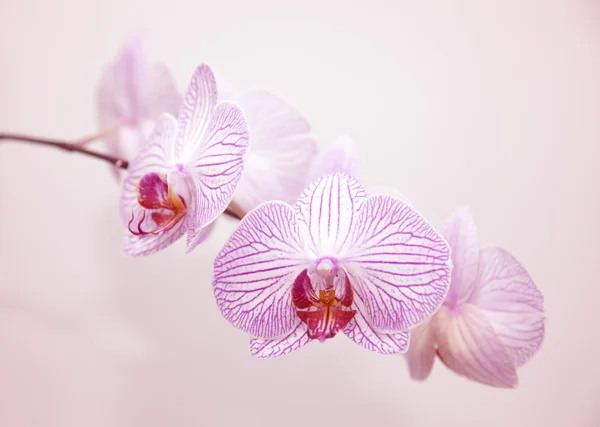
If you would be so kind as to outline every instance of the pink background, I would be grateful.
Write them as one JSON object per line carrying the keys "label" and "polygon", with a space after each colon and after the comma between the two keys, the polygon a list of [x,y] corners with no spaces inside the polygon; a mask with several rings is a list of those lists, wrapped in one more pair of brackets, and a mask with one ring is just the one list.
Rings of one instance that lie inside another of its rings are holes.
{"label": "pink background", "polygon": [[427,383],[410,382],[403,358],[373,355],[341,337],[320,346],[317,342],[292,355],[270,362],[249,357],[245,336],[220,317],[211,293],[211,261],[236,224],[222,219],[208,242],[187,256],[182,242],[151,258],[128,259],[119,252],[123,233],[118,214],[119,188],[104,163],[48,149],[7,143],[0,145],[0,422],[1,426],[87,427],[152,426],[417,426],[472,427],[491,426],[600,427],[599,257],[600,59],[600,3],[591,0],[523,1],[318,1],[286,2],[267,0],[229,2],[136,0],[89,2],[74,0],[2,0],[0,7],[0,130],[67,138],[80,137],[96,131],[94,93],[101,72],[128,35],[143,29],[154,57],[166,60],[183,89],[196,64],[205,61],[233,81],[237,89],[264,88],[281,95],[308,115],[322,144],[343,133],[355,137],[363,151],[365,184],[394,186],[434,223],[438,223],[458,205],[468,204],[477,219],[481,242],[507,247],[524,263],[547,298],[547,337],[539,354],[521,370],[518,390],[497,390],[466,381],[437,364]]}

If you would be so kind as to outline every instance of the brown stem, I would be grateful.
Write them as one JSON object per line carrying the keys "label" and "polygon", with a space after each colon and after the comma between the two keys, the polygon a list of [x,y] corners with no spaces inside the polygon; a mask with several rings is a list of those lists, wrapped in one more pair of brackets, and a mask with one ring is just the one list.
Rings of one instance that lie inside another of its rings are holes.
{"label": "brown stem", "polygon": [[[6,133],[0,133],[0,141],[5,140],[9,140],[25,142],[36,144],[49,146],[61,149],[70,152],[75,152],[105,161],[116,167],[127,170],[129,164],[126,160],[86,149],[83,145],[88,142],[97,138],[89,138],[73,143],[65,141],[42,138]],[[244,213],[232,202],[223,214],[238,220],[243,219]]]}
{"label": "brown stem", "polygon": [[123,169],[128,169],[128,161],[112,156],[89,150],[78,144],[71,143],[66,141],[56,140],[5,133],[0,133],[0,140],[11,140],[55,147],[66,151],[79,153],[105,161],[116,167]]}

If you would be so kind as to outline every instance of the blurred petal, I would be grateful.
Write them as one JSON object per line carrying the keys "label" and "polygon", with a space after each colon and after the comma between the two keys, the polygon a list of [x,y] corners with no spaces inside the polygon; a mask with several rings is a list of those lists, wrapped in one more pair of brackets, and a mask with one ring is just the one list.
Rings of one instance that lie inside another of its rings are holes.
{"label": "blurred petal", "polygon": [[213,286],[217,303],[224,317],[235,326],[253,337],[271,339],[277,338],[289,334],[296,328],[298,319],[291,295],[291,286],[295,279],[306,266],[307,262],[302,252],[303,244],[292,208],[282,202],[268,202],[251,211],[241,222],[215,260]]}
{"label": "blurred petal", "polygon": [[333,141],[329,147],[321,152],[313,164],[310,175],[311,180],[315,180],[325,175],[336,173],[343,173],[359,180],[359,170],[360,158],[358,149],[355,141],[348,137],[340,137]]}
{"label": "blurred petal", "polygon": [[365,318],[365,309],[358,297],[355,304],[356,313],[354,317],[343,331],[345,335],[357,344],[366,349],[375,352],[388,355],[404,353],[407,349],[409,345],[409,332],[402,332],[395,334],[387,334],[375,331]]}
{"label": "blurred petal", "polygon": [[248,134],[245,120],[241,111],[235,104],[225,101],[218,104],[215,109],[213,119],[208,127],[205,141],[199,146],[192,162],[187,165],[195,181],[198,191],[196,205],[189,215],[190,227],[188,237],[188,252],[194,249],[199,242],[199,237],[201,230],[216,219],[227,207],[231,200],[244,168],[244,157],[248,144]]}
{"label": "blurred petal", "polygon": [[435,338],[434,331],[431,325],[431,320],[427,320],[410,331],[410,345],[406,354],[409,372],[412,379],[422,381],[428,377],[432,369],[436,353]]}
{"label": "blurred petal", "polygon": [[[155,121],[162,113],[176,113],[181,103],[181,96],[178,92],[173,79],[166,66],[161,63],[150,63],[145,54],[142,38],[135,37],[128,40],[116,60],[106,69],[101,78],[97,94],[99,124],[101,131],[109,131],[104,138],[109,153],[123,159],[131,160],[145,144]],[[117,131],[110,132],[117,127],[121,128]]]}
{"label": "blurred petal", "polygon": [[245,160],[245,169],[234,198],[243,210],[248,211],[265,201],[278,200],[293,204],[307,184],[306,178],[316,154],[317,147],[307,120],[294,108],[275,95],[262,91],[249,91],[239,100],[239,104],[247,120],[250,138],[249,150]]}
{"label": "blurred petal", "polygon": [[341,260],[353,279],[355,292],[365,304],[366,309],[365,316],[371,325],[381,332],[395,333],[410,329],[433,314],[442,303],[447,293],[450,279],[450,249],[445,241],[426,220],[408,205],[390,196],[384,195],[369,196],[362,205],[361,210],[350,237],[352,252]]}
{"label": "blurred petal", "polygon": [[213,115],[217,102],[217,88],[215,78],[211,69],[207,65],[203,64],[196,68],[186,92],[177,120],[179,124],[179,135],[176,146],[175,153],[177,158],[183,160],[193,158],[192,156],[197,149],[205,140],[211,138],[206,136],[209,131],[209,125],[213,119]]}
{"label": "blurred petal", "polygon": [[335,256],[342,256],[346,249],[349,242],[350,229],[357,226],[358,213],[361,205],[366,198],[366,193],[359,183],[352,177],[342,174],[336,174],[323,177],[314,182],[302,193],[295,206],[296,215],[304,232],[309,236],[307,243],[314,253],[320,256],[330,255]]}
{"label": "blurred petal", "polygon": [[508,252],[500,248],[492,247],[481,250],[480,257],[479,271],[476,288],[469,302],[475,305],[484,312],[494,328],[499,339],[512,355],[517,366],[521,366],[535,354],[543,342],[545,330],[544,301],[541,292],[537,289],[530,276],[517,260]]}
{"label": "blurred petal", "polygon": [[280,338],[272,339],[268,339],[250,338],[250,351],[252,355],[258,358],[274,358],[286,355],[299,349],[311,341],[307,335],[306,325],[297,318],[297,326],[288,334]]}
{"label": "blurred petal", "polygon": [[145,107],[147,110],[147,117],[153,121],[165,112],[176,115],[182,104],[182,96],[177,87],[170,71],[164,63],[158,62],[152,64],[148,72],[148,91],[146,95],[146,102]]}
{"label": "blurred petal", "polygon": [[466,208],[456,210],[452,216],[444,221],[438,229],[451,247],[451,252],[453,267],[450,289],[446,301],[450,304],[458,304],[468,299],[472,292],[475,284],[479,262],[479,249],[477,244],[476,227],[472,217]]}
{"label": "blurred petal", "polygon": [[[123,225],[128,229],[133,219],[137,221],[146,218],[138,226],[143,229],[152,229],[154,224],[150,215],[145,215],[144,209],[139,205],[137,187],[142,177],[148,174],[166,174],[171,161],[170,153],[177,130],[177,124],[173,116],[164,113],[159,119],[156,127],[148,143],[131,163],[128,169],[128,174],[123,183],[120,208]],[[141,236],[132,235],[128,231],[124,241],[124,250],[126,254],[132,256],[147,255],[167,247],[180,237],[186,230],[184,218],[170,230],[157,235],[149,234]]]}
{"label": "blurred petal", "polygon": [[488,385],[498,387],[515,387],[518,381],[516,367],[510,354],[497,336],[491,324],[484,313],[476,307],[470,304],[464,304],[454,311],[445,307],[439,310],[434,319],[436,330],[439,357],[451,370],[472,380]]}

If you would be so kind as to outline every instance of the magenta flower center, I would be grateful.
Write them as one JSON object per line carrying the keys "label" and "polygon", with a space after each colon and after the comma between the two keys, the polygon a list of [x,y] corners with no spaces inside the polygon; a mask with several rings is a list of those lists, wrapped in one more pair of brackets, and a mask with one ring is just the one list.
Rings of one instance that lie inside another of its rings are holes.
{"label": "magenta flower center", "polygon": [[[128,226],[130,232],[135,235],[158,234],[170,230],[185,216],[187,208],[186,203],[183,197],[175,192],[171,186],[157,173],[150,173],[143,176],[140,180],[137,187],[138,199],[139,204],[143,209],[142,217],[137,221],[136,229],[132,229],[132,225],[135,220],[133,211]],[[141,227],[147,216],[147,212],[149,212],[152,220],[155,224],[154,228],[150,230],[145,230]]]}
{"label": "magenta flower center", "polygon": [[326,269],[320,268],[322,263],[316,269],[323,280],[319,280],[319,289],[317,294],[307,270],[303,270],[296,279],[292,287],[292,301],[297,309],[296,313],[302,322],[306,324],[308,338],[317,339],[322,342],[333,337],[351,321],[357,311],[350,309],[353,302],[353,291],[349,279],[343,270],[336,267]]}

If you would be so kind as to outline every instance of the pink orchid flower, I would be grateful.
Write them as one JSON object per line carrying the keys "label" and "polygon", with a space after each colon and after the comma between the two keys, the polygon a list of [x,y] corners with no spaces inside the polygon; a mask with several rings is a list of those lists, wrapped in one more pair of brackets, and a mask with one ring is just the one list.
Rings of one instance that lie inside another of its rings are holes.
{"label": "pink orchid flower", "polygon": [[130,164],[127,177],[124,181],[121,202],[122,219],[127,229],[124,245],[125,253],[133,256],[150,254],[170,245],[187,231],[187,244],[188,252],[194,249],[205,237],[209,226],[228,206],[241,176],[244,164],[243,160],[248,144],[248,134],[244,116],[237,105],[227,101],[217,102],[217,90],[214,76],[209,66],[201,65],[193,75],[177,119],[168,113],[161,116],[147,144]]}
{"label": "pink orchid flower", "polygon": [[446,366],[457,373],[477,382],[497,387],[516,387],[518,380],[517,369],[530,359],[539,349],[544,337],[544,316],[543,297],[527,272],[513,256],[503,249],[498,247],[478,248],[474,221],[466,209],[461,209],[444,222],[440,230],[452,249],[453,267],[450,290],[442,307],[433,317],[414,329],[411,334],[411,345],[406,356],[412,379],[425,380],[431,371],[436,353]]}
{"label": "pink orchid flower", "polygon": [[226,319],[251,336],[250,345],[251,353],[258,357],[278,357],[298,349],[312,340],[326,341],[341,331],[353,341],[366,349],[385,354],[401,353],[407,349],[410,329],[434,313],[447,295],[450,276],[450,253],[448,245],[432,226],[411,207],[392,197],[384,194],[368,196],[356,179],[344,174],[334,174],[322,177],[305,189],[293,208],[286,203],[274,201],[264,203],[250,212],[241,222],[215,260],[213,287],[218,306]]}
{"label": "pink orchid flower", "polygon": [[108,153],[129,162],[144,146],[156,124],[156,120],[163,113],[176,114],[182,102],[182,98],[165,64],[150,62],[145,54],[142,40],[138,38],[131,38],[125,44],[116,60],[103,72],[97,94],[98,118],[101,131],[105,134],[103,139],[107,147]]}

